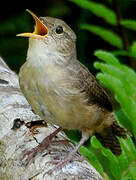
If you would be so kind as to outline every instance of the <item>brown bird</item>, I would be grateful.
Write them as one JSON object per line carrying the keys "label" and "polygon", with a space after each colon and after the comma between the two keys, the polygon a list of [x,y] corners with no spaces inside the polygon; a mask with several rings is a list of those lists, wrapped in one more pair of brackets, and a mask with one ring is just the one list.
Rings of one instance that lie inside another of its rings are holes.
{"label": "brown bird", "polygon": [[82,138],[76,146],[74,150],[70,153],[66,159],[59,162],[58,167],[71,160],[73,155],[77,152],[79,147],[87,141],[90,136],[95,135],[105,147],[110,148],[113,153],[117,155],[121,154],[121,148],[118,140],[116,136],[126,137],[126,130],[119,126],[116,121],[112,112],[112,107],[109,96],[86,67],[77,60],[76,47],[76,36],[72,29],[63,21],[59,19],[50,17],[42,17],[38,18],[34,13],[28,10],[35,20],[36,24],[35,29],[33,33],[24,33],[17,35],[23,37],[29,37],[29,46],[27,54],[26,63],[21,67],[19,75],[20,85],[22,91],[35,112],[48,123],[58,125],[60,128],[51,135],[43,140],[40,145],[28,152],[28,162],[39,152],[43,151],[55,134],[61,130],[61,128],[71,130],[79,130],[82,134]]}

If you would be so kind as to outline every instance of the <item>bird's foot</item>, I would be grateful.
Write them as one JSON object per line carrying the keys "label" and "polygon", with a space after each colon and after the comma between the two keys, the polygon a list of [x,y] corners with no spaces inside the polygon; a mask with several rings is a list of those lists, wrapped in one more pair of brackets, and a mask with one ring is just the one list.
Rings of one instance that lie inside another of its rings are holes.
{"label": "bird's foot", "polygon": [[[80,147],[86,142],[84,141],[87,141],[89,137],[89,134],[85,132],[82,132],[82,137],[79,142],[74,148],[71,152],[70,151],[66,159],[62,160],[53,160],[46,163],[50,163],[55,164],[55,168],[54,166],[52,169],[45,173],[46,174],[51,174],[56,170],[63,167],[64,166],[68,163],[72,161],[74,157],[74,156],[77,152]],[[78,158],[77,157],[76,160],[78,159],[79,160],[77,161],[82,161],[85,159],[81,156]]]}
{"label": "bird's foot", "polygon": [[53,160],[46,163],[49,163],[55,165],[52,169],[46,172],[45,174],[49,174],[50,175],[56,170],[60,169],[69,163],[73,161],[78,161],[82,162],[82,161],[86,159],[84,156],[81,156],[74,158],[74,160],[73,159],[73,157],[75,153],[73,153],[73,151],[69,153],[67,157],[68,158],[66,158],[62,160]]}
{"label": "bird's foot", "polygon": [[66,140],[68,139],[64,140],[54,140],[53,139],[52,144],[58,144],[69,145],[71,143],[70,140]]}
{"label": "bird's foot", "polygon": [[45,174],[49,174],[50,175],[56,170],[60,169],[71,161],[72,161],[72,157],[69,157],[69,155],[66,159],[62,160],[53,160],[46,163],[50,163],[56,165],[50,170],[45,173]]}
{"label": "bird's foot", "polygon": [[24,164],[27,165],[30,163],[31,160],[33,163],[35,156],[36,156],[41,153],[46,149],[47,149],[47,148],[55,135],[63,129],[59,128],[58,129],[48,136],[37,146],[29,151],[25,152],[22,159],[24,159],[26,156],[26,159]]}

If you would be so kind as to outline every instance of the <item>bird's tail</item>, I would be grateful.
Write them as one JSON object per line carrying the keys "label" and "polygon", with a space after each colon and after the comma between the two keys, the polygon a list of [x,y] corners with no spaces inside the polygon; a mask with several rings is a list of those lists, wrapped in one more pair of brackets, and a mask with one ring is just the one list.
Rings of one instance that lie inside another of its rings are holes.
{"label": "bird's tail", "polygon": [[112,152],[112,153],[116,155],[120,155],[121,153],[121,148],[120,143],[117,137],[117,136],[120,137],[126,138],[128,136],[126,136],[128,132],[127,130],[119,126],[115,120],[111,126],[104,129],[103,132],[105,133],[97,133],[95,134],[97,138],[102,144],[104,147],[109,148]]}

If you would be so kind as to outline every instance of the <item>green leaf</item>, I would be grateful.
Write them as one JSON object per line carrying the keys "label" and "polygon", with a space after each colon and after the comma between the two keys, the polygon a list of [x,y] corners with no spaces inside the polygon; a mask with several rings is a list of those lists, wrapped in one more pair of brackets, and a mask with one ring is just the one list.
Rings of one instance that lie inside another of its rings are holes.
{"label": "green leaf", "polygon": [[[136,58],[136,53],[133,49],[133,52],[129,51],[131,52],[123,50],[122,50],[114,50],[116,51],[112,51],[111,53],[116,56],[124,56],[125,57],[126,56],[134,58]],[[131,50],[131,49],[130,48],[130,50]]]}
{"label": "green leaf", "polygon": [[117,50],[110,52],[115,56],[131,56],[133,55],[129,52],[124,50]]}
{"label": "green leaf", "polygon": [[136,119],[136,115],[135,111],[136,107],[136,101],[135,101],[129,96],[128,95],[125,90],[125,88],[123,88],[122,83],[120,80],[110,75],[106,74],[99,73],[97,76],[97,77],[102,83],[103,84],[110,89],[115,93],[115,97],[116,99],[120,104],[122,108],[122,109],[128,118],[130,123],[131,123],[132,126],[130,127],[134,128],[132,130],[136,138],[136,127],[135,122],[134,120]]}
{"label": "green leaf", "polygon": [[98,149],[98,148],[102,150],[102,154],[109,160],[109,164],[111,172],[111,173],[114,177],[118,177],[119,179],[120,175],[120,167],[119,162],[116,156],[108,149],[102,146],[101,144],[95,136],[94,135],[91,139],[91,142],[92,146]]}
{"label": "green leaf", "polygon": [[86,9],[90,11],[95,15],[102,18],[107,22],[113,25],[116,25],[117,24],[117,20],[115,12],[110,9],[104,5],[103,4],[90,1],[86,0],[69,0],[73,2],[74,2],[74,3],[82,8]]}
{"label": "green leaf", "polygon": [[111,45],[121,49],[123,48],[123,44],[121,39],[120,36],[111,31],[107,29],[103,28],[100,26],[85,24],[81,24],[81,28],[85,30],[87,30],[95,34],[96,35],[97,35],[107,42]]}
{"label": "green leaf", "polygon": [[80,147],[80,152],[85,156],[89,158],[89,160],[91,163],[102,176],[104,177],[103,167],[102,166],[93,152],[89,149],[84,146]]}
{"label": "green leaf", "polygon": [[[131,130],[135,136],[136,138],[136,128],[135,124],[134,119],[136,119],[135,108],[136,110],[136,102],[134,101],[133,100],[133,99],[128,96],[127,95],[124,91],[121,91],[120,90],[120,94],[118,91],[116,97],[115,95],[116,100],[120,103],[122,108],[124,112],[127,116],[129,119],[129,121],[131,124],[132,129]],[[119,89],[121,90],[121,88]]]}
{"label": "green leaf", "polygon": [[136,126],[134,120],[135,118],[136,120],[136,115],[135,111],[136,107],[136,73],[130,68],[124,65],[121,65],[115,56],[114,56],[110,53],[104,51],[98,50],[100,51],[95,51],[95,55],[99,58],[109,64],[105,64],[96,62],[95,65],[96,68],[100,68],[104,74],[98,74],[97,76],[99,80],[103,83],[105,87],[109,88],[111,90],[115,93],[115,97],[116,99],[120,104],[122,108],[122,109],[128,118],[132,128],[134,128],[130,130],[132,130],[135,136],[136,136]]}
{"label": "green leaf", "polygon": [[124,126],[125,127],[130,131],[132,130],[131,124],[130,124],[128,116],[126,116],[126,115],[123,111],[122,109],[119,110],[114,112],[116,118],[119,123],[120,124]]}
{"label": "green leaf", "polygon": [[128,139],[124,139],[120,138],[120,143],[122,148],[125,153],[125,155],[127,159],[128,165],[134,160],[133,156],[133,152],[131,152],[131,147],[128,142]]}
{"label": "green leaf", "polygon": [[131,55],[136,58],[136,42],[132,42],[134,43],[131,45]]}
{"label": "green leaf", "polygon": [[94,53],[95,57],[96,56],[101,60],[102,60],[108,64],[117,65],[121,64],[119,62],[119,61],[113,54],[106,51],[100,50],[96,50]]}
{"label": "green leaf", "polygon": [[[107,68],[108,70],[108,68],[112,69],[109,71],[115,71],[115,73],[113,72],[110,73],[112,74],[114,73],[117,78],[119,74],[120,75],[121,80],[123,75],[124,76],[125,82],[129,83],[130,87],[132,85],[135,93],[136,89],[136,74],[134,70],[124,65],[120,64],[117,58],[112,54],[111,53],[100,50],[96,50],[98,51],[95,51],[94,55],[95,55],[100,59],[107,63],[108,64],[109,64]],[[97,69],[101,69],[102,70],[104,65],[104,64],[99,62],[95,62],[94,65]],[[105,70],[106,70],[106,66],[108,65],[105,65]],[[106,73],[106,71],[103,71],[104,72]],[[125,86],[128,87],[128,85]],[[117,72],[118,74],[116,74]],[[110,66],[111,65],[113,66]]]}
{"label": "green leaf", "polygon": [[132,167],[130,167],[129,172],[131,176],[132,179],[135,179],[136,177],[136,162],[135,165],[134,163]]}
{"label": "green leaf", "polygon": [[122,20],[121,20],[120,24],[127,28],[132,30],[136,30],[136,20],[126,19]]}
{"label": "green leaf", "polygon": [[[101,69],[102,72],[106,74],[108,74],[117,78],[121,80],[122,82],[122,88],[125,88],[126,93],[132,97],[132,98],[136,100],[136,87],[134,83],[133,85],[133,83],[129,76],[127,78],[125,75],[125,71],[122,70],[122,66],[121,65],[117,66],[114,66],[110,64],[106,64],[98,62],[95,62],[94,65],[97,69]],[[129,82],[129,87],[128,85]]]}
{"label": "green leaf", "polygon": [[[120,168],[122,172],[123,175],[124,170],[126,170],[127,169],[129,165],[128,160],[124,151],[123,152],[123,149],[121,154],[118,158],[120,164]],[[121,146],[121,148],[122,148],[122,147]]]}
{"label": "green leaf", "polygon": [[134,155],[132,156],[134,157],[131,159],[136,161],[136,148],[133,142],[131,137],[129,135],[127,138],[127,142],[132,155]]}
{"label": "green leaf", "polygon": [[107,64],[101,63],[96,61],[94,64],[94,67],[97,69],[101,69],[102,72],[106,74],[108,74],[121,79],[122,80],[124,80],[125,76],[124,78],[124,74],[121,70],[120,72],[120,69],[115,66],[111,65],[112,64]]}
{"label": "green leaf", "polygon": [[[103,73],[105,73],[113,76],[120,79],[121,80],[123,84],[122,83],[122,88],[126,88],[125,89],[128,95],[130,95],[135,101],[136,99],[136,73],[130,68],[126,66],[122,65],[118,63],[118,66],[115,62],[115,61],[112,62],[111,58],[109,62],[108,59],[108,58],[103,57],[100,59],[105,58],[105,61],[108,61],[106,62],[110,64],[99,63],[101,62],[95,62],[94,65],[97,69],[101,69]],[[108,55],[107,57],[109,57]],[[128,85],[129,83],[129,87]],[[114,65],[111,65],[112,64]]]}
{"label": "green leaf", "polygon": [[124,65],[121,65],[122,71],[124,71],[124,73],[130,84],[130,81],[136,88],[136,74],[134,70]]}
{"label": "green leaf", "polygon": [[132,82],[131,83],[135,86],[136,86],[136,74],[134,70],[124,65],[120,64],[119,59],[112,54],[112,53],[102,50],[96,50],[94,53],[95,57],[96,56],[101,60],[102,60],[108,64],[110,64],[116,66],[116,68],[117,68],[121,69],[119,70],[123,72],[125,77],[123,78],[128,79],[128,83]]}
{"label": "green leaf", "polygon": [[81,133],[79,131],[73,130],[69,130],[65,129],[64,131],[68,137],[69,138],[75,143],[78,143],[81,138]]}

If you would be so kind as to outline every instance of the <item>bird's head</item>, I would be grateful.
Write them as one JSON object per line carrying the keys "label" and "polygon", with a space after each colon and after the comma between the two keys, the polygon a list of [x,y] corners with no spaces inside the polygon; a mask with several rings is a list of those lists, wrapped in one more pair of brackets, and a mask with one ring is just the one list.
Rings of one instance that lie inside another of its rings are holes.
{"label": "bird's head", "polygon": [[63,21],[59,19],[51,17],[42,17],[38,18],[32,11],[28,10],[27,10],[32,16],[34,19],[36,24],[33,33],[21,33],[16,36],[27,37],[29,38],[29,46],[30,52],[33,48],[36,49],[37,49],[42,53],[52,52],[57,53],[63,56],[68,56],[72,54],[72,53],[76,55],[75,47],[76,41],[76,36],[72,29]]}

